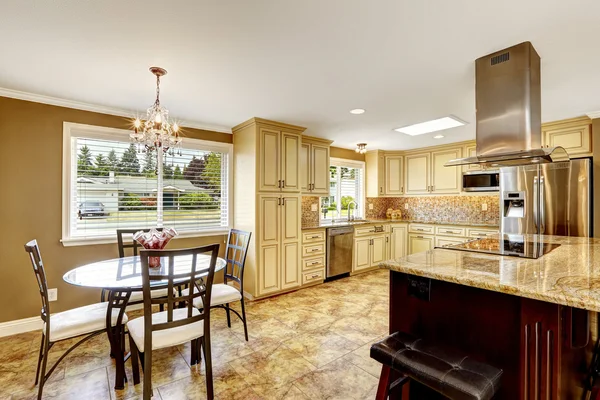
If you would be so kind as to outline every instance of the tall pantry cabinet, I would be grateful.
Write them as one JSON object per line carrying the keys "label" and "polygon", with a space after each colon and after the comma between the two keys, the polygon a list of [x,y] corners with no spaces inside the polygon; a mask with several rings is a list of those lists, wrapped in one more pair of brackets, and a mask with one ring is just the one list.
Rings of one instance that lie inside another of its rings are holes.
{"label": "tall pantry cabinet", "polygon": [[234,213],[233,218],[235,228],[254,232],[246,260],[244,279],[244,292],[256,299],[301,286],[301,168],[300,161],[302,141],[302,133],[305,128],[257,118],[253,118],[233,128],[234,155],[233,160]]}

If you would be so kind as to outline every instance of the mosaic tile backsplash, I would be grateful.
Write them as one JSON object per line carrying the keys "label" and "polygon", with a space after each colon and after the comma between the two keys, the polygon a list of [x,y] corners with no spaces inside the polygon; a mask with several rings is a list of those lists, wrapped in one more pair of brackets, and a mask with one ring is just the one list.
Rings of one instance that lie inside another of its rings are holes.
{"label": "mosaic tile backsplash", "polygon": [[[464,195],[462,196],[435,196],[384,198],[367,198],[366,218],[386,218],[386,209],[402,210],[402,219],[444,222],[471,222],[476,223],[499,224],[499,195],[482,195],[474,196]],[[482,211],[483,203],[487,204],[487,211]],[[368,209],[368,204],[373,204],[373,210]],[[404,207],[408,203],[408,210]]]}
{"label": "mosaic tile backsplash", "polygon": [[[318,225],[320,216],[318,209],[318,205],[320,201],[320,197],[316,196],[303,196],[301,205],[302,211],[302,226],[311,226]],[[317,204],[317,211],[311,211],[311,207],[313,204]]]}

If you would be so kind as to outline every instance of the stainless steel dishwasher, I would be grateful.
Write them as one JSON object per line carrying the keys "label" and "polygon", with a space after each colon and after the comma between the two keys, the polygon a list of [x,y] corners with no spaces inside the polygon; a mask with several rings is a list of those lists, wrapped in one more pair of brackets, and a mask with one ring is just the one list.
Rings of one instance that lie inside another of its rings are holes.
{"label": "stainless steel dishwasher", "polygon": [[351,272],[352,268],[353,244],[354,227],[333,227],[327,229],[327,251],[326,274],[327,278],[333,277],[342,274]]}

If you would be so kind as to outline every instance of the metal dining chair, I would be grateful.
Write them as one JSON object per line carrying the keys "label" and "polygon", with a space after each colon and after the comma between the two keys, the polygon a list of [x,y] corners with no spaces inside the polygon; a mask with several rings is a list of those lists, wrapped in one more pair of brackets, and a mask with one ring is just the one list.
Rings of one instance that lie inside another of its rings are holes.
{"label": "metal dining chair", "polygon": [[[197,248],[177,250],[141,250],[140,255],[142,270],[144,316],[127,322],[129,336],[134,384],[140,383],[138,356],[141,361],[144,373],[143,390],[143,400],[149,400],[152,395],[151,371],[152,365],[152,351],[191,342],[191,366],[201,362],[201,349],[204,353],[206,376],[207,398],[213,399],[212,364],[210,340],[210,307],[205,307],[200,311],[192,305],[196,299],[207,305],[211,295],[217,258],[220,244],[214,244]],[[169,295],[165,298],[152,298],[151,293],[152,281],[166,281]],[[210,253],[210,261],[205,278],[198,279],[198,256],[204,253]],[[175,257],[190,256],[191,272],[175,273]],[[160,256],[165,263],[160,273],[150,273],[148,258]],[[183,282],[195,289],[184,296],[177,295],[175,287]],[[163,304],[166,310],[152,314],[152,306],[156,304]],[[183,308],[177,308],[181,302],[187,305]]]}
{"label": "metal dining chair", "polygon": [[[38,387],[38,399],[41,399],[44,385],[61,361],[72,351],[80,345],[95,336],[105,332],[109,329],[121,329],[118,333],[119,343],[111,343],[111,349],[120,348],[120,356],[124,356],[124,325],[128,320],[125,309],[131,292],[111,292],[108,297],[108,301],[77,308],[51,315],[48,294],[48,288],[45,271],[39,247],[36,240],[32,240],[25,245],[25,250],[29,255],[42,301],[41,318],[44,323],[42,331],[42,336],[38,358],[35,383]],[[55,343],[78,337],[82,337],[61,355],[47,373],[46,371],[49,352]],[[110,317],[108,313],[109,301],[113,308]]]}
{"label": "metal dining chair", "polygon": [[[126,249],[131,249],[131,255],[138,256],[139,250],[144,248],[137,241],[133,240],[133,234],[134,234],[140,231],[148,232],[150,229],[117,229],[116,233],[117,235],[118,249],[119,257],[124,259],[125,255]],[[135,291],[131,293],[128,305],[142,304],[143,300],[143,295],[141,291]],[[167,294],[167,289],[158,289],[152,291],[152,297],[157,298],[166,298]],[[105,301],[108,295],[109,291],[104,288],[101,293],[101,301]],[[162,231],[162,228],[156,228],[157,230]],[[162,304],[160,310],[164,310]]]}
{"label": "metal dining chair", "polygon": [[[243,323],[246,342],[248,339],[248,334],[243,291],[243,279],[245,262],[252,233],[235,229],[231,229],[228,235],[225,257],[227,264],[224,271],[224,284],[214,284],[210,301],[211,308],[221,308],[226,310],[228,327],[231,327],[230,311],[238,316]],[[241,314],[230,306],[230,304],[238,301],[241,303]],[[200,309],[205,305],[197,299],[193,305]],[[186,295],[190,290],[184,289],[181,294]],[[228,284],[234,281],[239,287]]]}

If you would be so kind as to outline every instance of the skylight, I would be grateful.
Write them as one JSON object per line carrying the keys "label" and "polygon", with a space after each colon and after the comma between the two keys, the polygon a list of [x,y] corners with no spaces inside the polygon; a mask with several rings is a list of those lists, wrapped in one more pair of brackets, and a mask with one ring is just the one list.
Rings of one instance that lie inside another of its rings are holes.
{"label": "skylight", "polygon": [[448,129],[456,127],[465,125],[465,122],[453,116],[449,116],[440,118],[395,129],[394,130],[398,132],[407,134],[412,136],[424,134]]}

